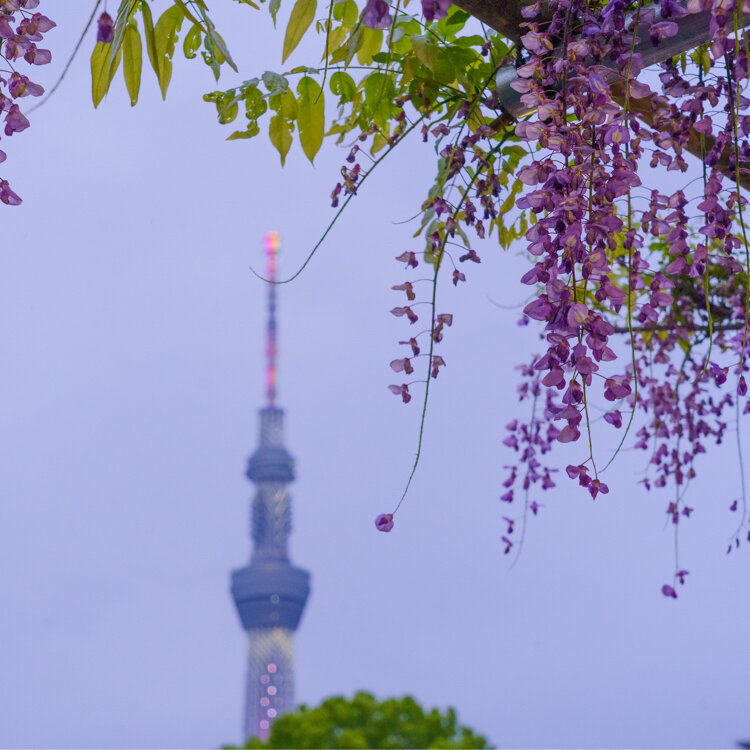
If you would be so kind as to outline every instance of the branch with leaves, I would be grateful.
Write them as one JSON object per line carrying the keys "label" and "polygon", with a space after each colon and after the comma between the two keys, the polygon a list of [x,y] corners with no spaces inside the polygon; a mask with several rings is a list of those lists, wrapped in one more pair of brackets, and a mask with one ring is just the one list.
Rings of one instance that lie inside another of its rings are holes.
{"label": "branch with leaves", "polygon": [[[234,126],[227,140],[248,141],[265,131],[284,165],[296,140],[311,163],[327,140],[345,148],[341,176],[331,190],[332,205],[342,211],[384,156],[419,134],[436,152],[436,175],[418,214],[414,248],[394,254],[410,275],[392,287],[407,298],[390,311],[411,328],[390,368],[409,376],[419,358],[426,357],[425,380],[392,384],[389,389],[406,403],[423,387],[420,445],[430,383],[446,364],[436,349],[453,321],[452,313],[436,309],[437,287],[464,284],[492,240],[502,249],[522,246],[530,263],[520,282],[532,293],[519,324],[538,327],[543,352],[521,368],[520,398],[534,401],[530,421],[513,420],[505,443],[519,458],[509,466],[501,501],[511,504],[523,496],[522,516],[504,515],[506,552],[515,546],[513,530],[543,507],[538,493],[554,488],[554,467],[544,465],[557,443],[582,444],[581,460],[566,467],[566,474],[594,498],[611,492],[601,476],[633,432],[634,447],[648,455],[644,487],[673,487],[667,513],[675,528],[692,515],[685,493],[709,441],[722,442],[731,413],[745,413],[750,264],[742,188],[750,183],[750,97],[746,94],[750,56],[743,0],[664,0],[657,6],[638,0],[553,0],[509,3],[433,0],[388,3],[384,0],[294,0],[284,34],[281,61],[283,67],[308,34],[320,39],[320,60],[257,73],[236,86],[207,93],[221,124]],[[93,98],[97,106],[110,88],[121,62],[131,103],[138,101],[144,46],[162,93],[166,95],[179,42],[187,59],[201,55],[218,80],[224,64],[236,68],[203,0],[170,0],[154,23],[150,0],[122,0],[114,19],[105,20],[92,56]],[[692,50],[661,55],[690,13],[708,19],[711,41]],[[696,155],[703,163],[703,176],[662,194],[660,172],[684,173]],[[515,123],[503,107],[509,70],[528,117]],[[601,461],[600,430],[621,431],[614,454]],[[732,543],[748,532],[744,497],[729,506],[742,515]],[[671,598],[688,573],[675,561],[674,579],[662,589]],[[393,529],[395,512],[379,515],[375,523],[382,532]],[[427,264],[429,285],[410,273]],[[269,0],[268,9],[275,24],[281,0]]]}

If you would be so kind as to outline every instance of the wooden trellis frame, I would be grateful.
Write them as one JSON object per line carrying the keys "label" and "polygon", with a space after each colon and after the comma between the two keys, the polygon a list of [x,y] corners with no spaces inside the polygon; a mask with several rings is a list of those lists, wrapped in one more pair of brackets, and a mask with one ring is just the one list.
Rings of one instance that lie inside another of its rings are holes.
{"label": "wooden trellis frame", "polygon": [[[674,21],[680,27],[677,35],[661,41],[656,47],[651,44],[646,23],[638,31],[639,42],[635,50],[643,56],[644,66],[655,64],[694,48],[709,41],[710,12],[703,12],[688,15]],[[532,0],[454,0],[454,4],[515,43],[520,45],[522,16],[521,11],[524,5],[531,4]],[[499,72],[498,86],[502,105],[507,117],[515,120],[534,112],[520,102],[520,95],[511,88],[511,83],[517,79],[514,67]],[[714,144],[716,139],[709,135],[702,137],[692,129],[686,147],[687,151],[701,160]],[[630,98],[628,105],[630,110],[652,128],[653,122],[648,100]],[[613,69],[609,83],[615,101],[624,105],[624,81]],[[737,174],[729,167],[729,151],[725,148],[716,168],[734,180]],[[740,184],[750,192],[750,163],[740,162]],[[658,6],[649,3],[641,12],[648,7],[654,8],[658,15]]]}

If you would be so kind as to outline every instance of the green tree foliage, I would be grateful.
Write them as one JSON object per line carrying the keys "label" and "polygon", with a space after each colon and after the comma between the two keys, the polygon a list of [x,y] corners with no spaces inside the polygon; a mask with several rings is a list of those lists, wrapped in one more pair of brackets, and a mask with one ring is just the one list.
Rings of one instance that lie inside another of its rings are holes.
{"label": "green tree foliage", "polygon": [[458,726],[456,713],[452,708],[443,713],[435,709],[427,712],[410,696],[379,701],[370,693],[359,692],[351,699],[339,696],[329,698],[313,709],[302,704],[297,712],[283,715],[274,722],[269,739],[265,741],[251,737],[243,747],[252,749],[271,748],[368,748],[424,748],[439,749],[462,748],[488,748],[487,739],[466,727]]}

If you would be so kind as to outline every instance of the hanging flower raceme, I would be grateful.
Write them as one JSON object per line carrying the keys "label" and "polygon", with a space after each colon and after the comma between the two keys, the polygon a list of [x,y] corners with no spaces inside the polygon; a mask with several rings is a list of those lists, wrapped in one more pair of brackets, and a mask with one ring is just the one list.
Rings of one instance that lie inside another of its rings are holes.
{"label": "hanging flower raceme", "polygon": [[[523,499],[523,514],[512,517],[503,540],[507,552],[514,546],[514,529],[523,528],[529,509],[535,514],[541,506],[537,493],[553,487],[552,470],[540,461],[559,442],[581,452],[565,473],[595,499],[615,492],[600,475],[603,469],[598,443],[601,430],[613,430],[615,446],[629,439],[648,455],[644,487],[673,487],[666,513],[675,528],[693,514],[684,494],[708,441],[722,442],[730,417],[726,414],[747,392],[745,371],[748,342],[748,246],[739,184],[750,163],[750,100],[745,95],[748,46],[737,20],[746,8],[706,0],[697,8],[669,1],[661,3],[659,16],[643,4],[627,12],[623,0],[611,0],[600,10],[581,0],[554,0],[525,8],[524,52],[513,87],[535,115],[515,126],[515,136],[529,145],[533,157],[515,173],[521,190],[515,207],[535,218],[524,231],[531,265],[520,281],[535,293],[524,309],[524,320],[542,324],[545,349],[522,373],[521,399],[533,399],[529,422],[511,421],[505,443],[520,459],[509,467],[500,500],[507,504]],[[424,207],[436,220],[427,236],[426,259],[442,258],[462,222],[484,237],[483,221],[497,220],[500,189],[487,148],[482,148],[483,130],[454,140],[443,122],[430,132],[447,141],[441,148],[442,182]],[[661,63],[657,75],[640,81],[644,60],[635,50],[645,32],[654,47],[678,33],[680,19],[690,11],[710,12],[712,44],[693,55],[695,68],[682,70],[671,58]],[[684,173],[695,150],[705,163],[702,179],[687,181],[672,193],[657,189],[659,172]],[[469,154],[475,166],[472,189],[449,201],[443,187],[465,172]],[[406,293],[409,306],[393,308],[393,314],[417,322],[415,283],[409,279],[393,288]],[[429,332],[432,344],[441,340],[446,319],[434,309]],[[687,574],[675,559],[674,581],[663,588],[672,598]],[[390,364],[396,373],[413,371],[413,357],[401,357]],[[480,262],[476,250],[468,246],[457,261]],[[389,387],[406,402],[410,382]],[[412,252],[397,258],[414,268],[419,262]],[[745,504],[735,537],[746,530]],[[735,374],[734,391],[723,390],[731,372]],[[454,284],[466,278],[454,265]]]}
{"label": "hanging flower raceme", "polygon": [[[3,120],[4,125],[3,132],[7,138],[28,128],[30,124],[17,102],[25,97],[40,97],[45,90],[17,69],[22,60],[31,65],[43,65],[51,62],[51,54],[49,50],[40,48],[37,44],[43,40],[43,35],[55,27],[55,23],[39,12],[32,12],[39,4],[39,0],[4,0],[0,5],[0,54],[11,71],[7,78],[0,76],[0,111],[4,113]],[[0,179],[0,200],[7,205],[20,205],[21,199],[11,188],[7,180]],[[0,150],[0,162],[6,161],[7,156],[4,150]]]}
{"label": "hanging flower raceme", "polygon": [[[516,127],[517,136],[541,149],[517,176],[528,189],[516,203],[538,217],[525,236],[533,267],[521,280],[537,291],[524,310],[525,317],[543,323],[548,347],[531,368],[542,376],[536,387],[562,394],[561,404],[548,406],[545,417],[562,425],[555,439],[563,443],[585,442],[581,463],[568,466],[567,474],[596,497],[610,490],[599,477],[591,409],[600,395],[610,405],[603,422],[615,429],[630,428],[636,410],[647,418],[635,435],[635,447],[651,452],[644,485],[675,488],[667,511],[675,527],[694,510],[685,504],[685,486],[696,474],[695,461],[709,439],[721,443],[729,418],[726,413],[747,391],[745,376],[748,335],[750,259],[740,182],[750,171],[750,118],[747,114],[748,43],[742,14],[750,9],[730,0],[691,2],[685,7],[672,0],[661,3],[659,20],[643,3],[627,14],[622,0],[610,0],[600,12],[580,0],[550,0],[546,18],[539,18],[540,6],[528,12],[523,42],[529,55],[518,69],[517,89],[525,106],[536,107],[536,115]],[[696,65],[689,73],[667,58],[659,70],[660,94],[637,79],[643,60],[633,51],[646,22],[653,46],[679,33],[678,20],[691,12],[710,12],[712,43],[692,55]],[[686,172],[688,149],[704,160],[703,177],[668,195],[645,187],[658,183],[657,170]],[[674,585],[664,585],[664,595],[674,597],[686,574],[675,559]],[[510,502],[521,473],[513,466],[502,499]],[[720,392],[730,370],[736,373],[735,392]],[[628,337],[629,354],[612,341],[616,333]],[[743,498],[743,513],[734,538],[748,528]],[[515,433],[507,443],[518,451]],[[727,357],[724,367],[711,357]]]}
{"label": "hanging flower raceme", "polygon": [[[421,401],[424,416],[430,385],[446,363],[437,350],[454,319],[442,306],[441,275],[456,286],[482,265],[484,250],[472,241],[497,236],[503,248],[520,239],[530,264],[519,280],[528,298],[519,324],[537,328],[543,345],[533,362],[521,368],[520,399],[530,404],[530,416],[509,423],[505,445],[518,456],[508,467],[500,495],[507,524],[502,540],[507,552],[518,548],[527,517],[543,508],[540,493],[555,486],[550,460],[556,448],[567,445],[566,478],[598,502],[618,495],[618,488],[602,473],[626,442],[645,458],[644,487],[668,489],[667,518],[675,530],[694,513],[685,493],[709,444],[722,442],[729,426],[746,412],[750,258],[746,200],[740,188],[750,186],[750,96],[747,91],[750,47],[744,19],[750,20],[750,0],[675,0],[591,3],[586,0],[549,0],[524,6],[520,50],[495,56],[498,45],[490,39],[480,54],[489,61],[480,85],[460,82],[443,101],[427,70],[436,66],[439,44],[429,35],[415,37],[420,47],[408,93],[396,99],[398,115],[388,124],[375,114],[383,81],[370,87],[372,107],[331,198],[349,200],[369,172],[359,166],[364,142],[372,137],[373,155],[419,125],[423,140],[434,145],[439,170],[422,211],[423,250],[403,250],[397,257],[408,278],[398,277],[392,289],[401,295],[391,313],[407,333],[389,367],[406,381],[387,386],[404,403]],[[367,0],[361,21],[372,29],[392,28],[394,40],[415,20],[397,5]],[[702,47],[674,56],[685,17],[700,12],[711,37]],[[507,94],[500,83],[506,67],[514,72],[513,91],[531,116],[514,124],[503,106]],[[421,0],[422,18],[428,23],[446,16],[448,2]],[[743,491],[731,544],[748,534],[748,515]],[[673,580],[662,589],[674,598],[688,575],[676,559]],[[523,508],[516,516],[505,506],[521,501]]]}

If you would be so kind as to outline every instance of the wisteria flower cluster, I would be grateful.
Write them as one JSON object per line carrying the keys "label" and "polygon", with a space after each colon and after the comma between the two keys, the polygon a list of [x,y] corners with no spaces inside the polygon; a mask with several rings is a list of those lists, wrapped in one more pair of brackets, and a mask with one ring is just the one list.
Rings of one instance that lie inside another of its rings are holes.
{"label": "wisteria flower cluster", "polygon": [[[373,29],[383,29],[389,27],[393,21],[390,4],[385,0],[368,0],[362,15],[362,20],[365,25]],[[452,0],[421,0],[422,13],[426,21],[440,20],[446,16]]]}
{"label": "wisteria flower cluster", "polygon": [[[55,27],[55,23],[40,13],[31,11],[39,6],[39,0],[1,0],[0,5],[0,56],[5,62],[6,68],[0,76],[0,110],[3,114],[4,134],[8,137],[27,129],[30,123],[19,107],[18,100],[28,96],[39,97],[45,90],[17,69],[21,58],[29,65],[43,65],[51,62],[51,52],[38,46],[46,32]],[[7,180],[0,178],[0,200],[7,205],[18,205],[22,202],[20,197],[12,190]],[[6,161],[7,156],[4,150],[0,150],[0,162]]]}
{"label": "wisteria flower cluster", "polygon": [[[589,409],[595,390],[611,405],[603,420],[618,431],[639,409],[647,418],[636,434],[635,447],[649,454],[644,486],[674,487],[666,512],[674,528],[694,511],[685,503],[685,488],[696,472],[695,461],[709,439],[720,443],[747,390],[745,379],[748,325],[748,249],[741,186],[749,150],[750,120],[745,95],[749,58],[743,13],[750,9],[733,2],[689,1],[686,6],[671,0],[646,8],[611,0],[599,11],[582,1],[550,2],[551,17],[540,20],[538,4],[524,11],[529,19],[523,41],[530,55],[520,68],[517,88],[526,104],[538,106],[537,116],[515,127],[521,139],[541,147],[540,155],[517,175],[530,189],[517,202],[538,217],[526,236],[534,265],[521,281],[536,288],[536,298],[523,309],[526,316],[543,323],[548,347],[532,366],[545,388],[560,394],[560,404],[547,407],[546,417],[561,426],[558,442],[585,442],[583,460],[566,468],[567,475],[587,488],[593,498],[609,490],[599,478]],[[689,75],[671,58],[662,63],[655,89],[637,78],[643,63],[633,51],[645,26],[654,45],[680,31],[676,21],[690,13],[708,13],[712,42],[696,55],[698,70]],[[652,168],[683,173],[688,167],[684,156],[697,132],[704,167],[702,181],[669,194],[641,188],[654,180]],[[611,341],[620,332],[630,339],[631,357],[618,356]],[[675,559],[674,583],[664,585],[663,594],[672,597],[687,573]],[[741,520],[732,540],[737,544],[747,519],[743,487]]]}
{"label": "wisteria flower cluster", "polygon": [[[541,351],[521,369],[520,399],[532,413],[507,425],[506,447],[516,455],[501,483],[505,551],[519,550],[528,515],[540,513],[542,492],[570,480],[595,501],[617,494],[605,471],[625,444],[644,455],[643,487],[669,490],[665,516],[675,531],[701,510],[688,504],[687,489],[710,445],[735,434],[741,455],[739,420],[748,411],[746,378],[750,314],[748,212],[742,189],[750,189],[750,96],[748,92],[750,0],[542,0],[523,4],[521,30],[495,23],[497,34],[445,0],[405,4],[383,0],[338,0],[314,27],[326,39],[321,68],[297,66],[279,74],[269,71],[234,88],[209,94],[221,123],[233,122],[243,108],[249,124],[228,136],[232,140],[254,138],[266,116],[269,136],[284,162],[296,136],[311,161],[327,136],[346,146],[348,154],[331,196],[336,220],[375,169],[414,133],[436,148],[437,174],[420,213],[423,247],[400,247],[393,253],[404,272],[392,287],[401,297],[390,312],[405,326],[398,353],[389,365],[401,377],[388,388],[405,403],[422,403],[417,453],[405,490],[392,512],[377,516],[376,528],[389,533],[418,465],[430,386],[447,364],[438,348],[455,320],[442,301],[443,290],[464,283],[482,265],[477,240],[496,239],[502,248],[524,246],[530,264],[519,281],[529,297],[519,323],[540,336]],[[285,35],[283,61],[315,20],[316,0],[296,0]],[[742,470],[738,472],[738,495],[726,501],[737,522],[728,538],[730,551],[750,534]],[[674,598],[688,574],[676,558],[672,578],[661,591]],[[691,50],[680,32],[684,26],[706,29],[705,43]],[[560,449],[574,457],[558,475],[550,465],[551,454]],[[328,84],[336,115],[327,124],[323,89]],[[465,2],[481,16],[482,4]],[[692,160],[697,177],[685,174]]]}
{"label": "wisteria flower cluster", "polygon": [[[749,53],[744,17],[750,8],[729,0],[666,0],[654,5],[611,0],[604,5],[578,0],[552,0],[527,6],[514,88],[533,115],[513,128],[533,157],[516,171],[517,207],[531,224],[523,228],[531,265],[520,281],[535,293],[520,323],[541,322],[546,349],[522,370],[521,399],[531,397],[535,406],[530,422],[511,421],[505,444],[518,454],[519,462],[509,466],[501,501],[512,504],[519,493],[524,499],[522,518],[542,506],[529,492],[553,487],[550,471],[539,460],[556,443],[582,444],[580,461],[569,464],[565,473],[595,499],[611,490],[600,476],[595,435],[604,426],[625,434],[616,441],[621,447],[631,430],[635,447],[648,455],[644,487],[673,487],[666,515],[675,528],[692,514],[685,492],[708,441],[722,443],[730,423],[739,436],[738,414],[747,412],[746,393],[750,264],[746,230],[746,209],[740,186],[750,184],[750,99],[746,95]],[[483,221],[498,217],[499,177],[490,171],[475,182],[476,196],[465,193],[451,203],[441,191],[428,204],[436,217],[449,217],[428,239],[428,257],[440,255],[461,222],[484,237]],[[679,18],[701,12],[710,26],[711,42],[679,60],[666,58],[653,74],[645,74],[639,46],[645,33],[654,47],[679,33]],[[481,126],[441,151],[448,179],[465,167],[467,149],[477,172],[486,166],[486,152],[477,148],[490,127]],[[669,194],[653,188],[658,171],[685,173],[690,152],[703,160],[703,175]],[[744,486],[740,499],[726,502],[740,516],[729,550],[748,532]],[[672,598],[687,574],[676,559],[673,579],[662,591]],[[505,550],[510,552],[519,516],[506,516]],[[396,372],[412,372],[408,356],[390,363]],[[416,323],[412,304],[391,311]],[[406,402],[412,397],[407,384],[389,387]],[[503,112],[495,90],[482,103]],[[395,287],[414,299],[413,284],[405,282]],[[416,267],[417,256],[407,252],[398,259]],[[432,332],[442,331],[441,316],[433,316]],[[459,260],[480,260],[470,249]],[[477,221],[476,197],[484,211]],[[454,284],[465,277],[454,268]],[[442,125],[434,135],[451,132]]]}

